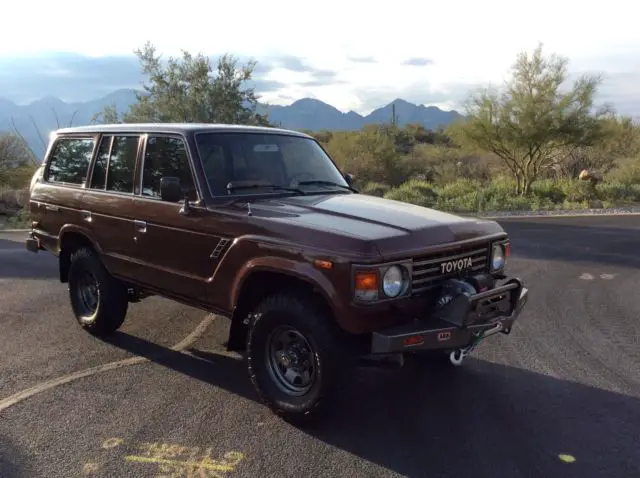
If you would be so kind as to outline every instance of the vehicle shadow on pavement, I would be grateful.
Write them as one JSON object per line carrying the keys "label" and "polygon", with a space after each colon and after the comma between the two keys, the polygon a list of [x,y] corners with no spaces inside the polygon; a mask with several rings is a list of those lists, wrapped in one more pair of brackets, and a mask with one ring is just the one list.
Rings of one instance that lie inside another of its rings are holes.
{"label": "vehicle shadow on pavement", "polygon": [[[30,476],[29,471],[24,465],[25,461],[16,447],[9,441],[5,435],[0,434],[0,477],[13,478],[20,478]],[[1,420],[0,425],[2,425]]]}
{"label": "vehicle shadow on pavement", "polygon": [[630,228],[620,227],[585,225],[572,225],[560,223],[556,219],[543,221],[528,220],[506,221],[501,224],[508,233],[511,240],[513,254],[519,257],[531,259],[599,263],[613,266],[629,268],[640,268],[640,255],[638,254],[639,232],[636,228],[640,225],[640,216],[625,216],[625,222],[630,222]]}
{"label": "vehicle shadow on pavement", "polygon": [[[294,432],[304,434],[406,476],[580,476],[636,476],[640,461],[637,426],[640,421],[640,399],[525,370],[471,358],[462,368],[427,367],[408,362],[404,368],[395,370],[359,369],[350,385],[338,392],[337,400],[328,417],[318,427]],[[194,351],[194,355],[177,352],[124,333],[118,333],[110,343],[189,376],[251,400],[258,400],[248,379],[244,361],[212,352]],[[281,422],[283,428],[292,426]]]}

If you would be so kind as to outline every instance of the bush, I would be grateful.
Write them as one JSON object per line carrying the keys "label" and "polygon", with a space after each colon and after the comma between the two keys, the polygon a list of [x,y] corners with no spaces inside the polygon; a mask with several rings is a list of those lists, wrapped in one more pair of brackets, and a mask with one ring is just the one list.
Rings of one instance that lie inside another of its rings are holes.
{"label": "bush", "polygon": [[386,192],[388,192],[391,188],[388,184],[373,182],[369,182],[363,187],[361,191],[362,193],[379,197],[383,197]]}
{"label": "bush", "polygon": [[8,216],[4,227],[20,229],[25,228],[29,228],[31,224],[32,220],[31,215],[27,208],[22,208],[16,213]]}
{"label": "bush", "polygon": [[13,214],[15,213],[28,204],[29,196],[29,191],[24,189],[19,190],[4,188],[0,188],[0,214]]}
{"label": "bush", "polygon": [[384,198],[394,200],[410,203],[426,207],[435,207],[437,200],[437,194],[433,187],[429,182],[418,180],[410,180],[399,186],[390,190],[384,194]]}
{"label": "bush", "polygon": [[640,157],[634,158],[627,158],[619,160],[614,168],[609,171],[603,178],[605,182],[608,182],[629,185],[640,185]]}

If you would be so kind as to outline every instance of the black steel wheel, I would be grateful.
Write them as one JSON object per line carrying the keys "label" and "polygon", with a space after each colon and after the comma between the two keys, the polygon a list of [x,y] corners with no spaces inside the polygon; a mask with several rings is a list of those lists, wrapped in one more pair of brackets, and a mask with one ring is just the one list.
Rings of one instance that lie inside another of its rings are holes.
{"label": "black steel wheel", "polygon": [[350,361],[333,320],[312,296],[277,293],[264,299],[254,312],[247,339],[247,355],[249,376],[260,398],[275,413],[287,421],[299,425],[308,425],[315,422],[318,417],[323,416],[334,394],[337,385],[355,360]]}

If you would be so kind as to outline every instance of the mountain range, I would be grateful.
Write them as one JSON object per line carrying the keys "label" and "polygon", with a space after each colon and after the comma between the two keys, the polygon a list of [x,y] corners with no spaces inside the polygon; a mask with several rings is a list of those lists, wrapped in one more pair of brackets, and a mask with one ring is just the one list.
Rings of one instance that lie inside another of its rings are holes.
{"label": "mountain range", "polygon": [[[397,122],[400,126],[412,123],[422,124],[426,129],[434,129],[449,124],[461,115],[455,111],[445,111],[433,106],[417,105],[404,100],[398,99],[363,116],[353,111],[344,113],[336,108],[317,99],[303,98],[287,106],[260,104],[257,110],[262,114],[267,113],[271,122],[284,128],[317,131],[325,129],[330,130],[357,130],[368,124],[391,123],[394,107]],[[38,158],[43,156],[50,132],[60,127],[84,125],[89,124],[93,115],[101,111],[108,105],[115,104],[118,112],[127,111],[130,104],[135,103],[136,99],[134,90],[121,89],[101,98],[81,103],[67,103],[56,97],[48,96],[24,105],[19,105],[0,97],[0,131],[18,131],[25,139]]]}

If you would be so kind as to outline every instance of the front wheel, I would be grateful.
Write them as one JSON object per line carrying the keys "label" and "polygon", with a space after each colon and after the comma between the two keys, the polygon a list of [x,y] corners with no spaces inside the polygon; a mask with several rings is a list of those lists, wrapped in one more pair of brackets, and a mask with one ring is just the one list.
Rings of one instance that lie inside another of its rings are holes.
{"label": "front wheel", "polygon": [[324,313],[312,299],[283,294],[276,294],[265,299],[254,312],[254,319],[249,332],[247,346],[249,376],[262,401],[275,413],[291,423],[309,424],[325,411],[337,380],[341,345],[339,337],[331,331],[331,317]]}

